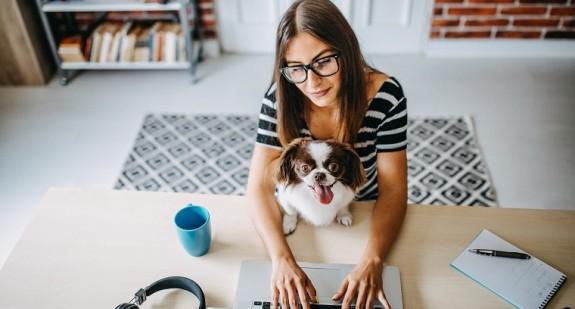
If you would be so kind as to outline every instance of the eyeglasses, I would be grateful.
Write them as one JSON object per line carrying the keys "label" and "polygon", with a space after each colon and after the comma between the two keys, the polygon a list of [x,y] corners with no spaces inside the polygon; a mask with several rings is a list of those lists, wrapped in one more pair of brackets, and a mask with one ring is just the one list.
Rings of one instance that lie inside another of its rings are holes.
{"label": "eyeglasses", "polygon": [[288,66],[281,68],[281,72],[288,81],[292,83],[302,83],[306,81],[308,76],[308,71],[311,70],[317,75],[321,77],[326,77],[331,76],[337,73],[339,69],[339,65],[338,61],[339,55],[333,54],[320,58],[309,64],[304,65]]}

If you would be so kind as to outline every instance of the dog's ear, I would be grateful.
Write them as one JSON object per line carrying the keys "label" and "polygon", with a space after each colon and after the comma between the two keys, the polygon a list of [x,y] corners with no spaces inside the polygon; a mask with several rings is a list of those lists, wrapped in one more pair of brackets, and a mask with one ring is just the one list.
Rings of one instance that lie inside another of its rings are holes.
{"label": "dog's ear", "polygon": [[276,183],[284,183],[291,184],[297,182],[298,178],[295,172],[295,157],[297,153],[300,148],[307,144],[308,140],[304,138],[296,138],[289,144],[283,152],[280,157],[280,162],[276,172]]}
{"label": "dog's ear", "polygon": [[349,145],[345,144],[343,148],[348,158],[345,170],[345,177],[343,177],[351,183],[347,184],[354,190],[358,190],[367,180],[366,174],[360,158],[353,148]]}

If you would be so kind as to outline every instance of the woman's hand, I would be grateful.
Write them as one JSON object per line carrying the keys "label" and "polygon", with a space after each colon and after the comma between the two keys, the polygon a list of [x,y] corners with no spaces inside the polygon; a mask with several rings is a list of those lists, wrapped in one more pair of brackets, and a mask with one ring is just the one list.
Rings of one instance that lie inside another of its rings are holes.
{"label": "woman's hand", "polygon": [[381,302],[386,309],[391,309],[383,290],[383,281],[382,277],[383,263],[380,259],[375,259],[363,258],[357,266],[346,277],[342,283],[338,291],[331,299],[340,300],[343,296],[342,309],[348,309],[357,296],[355,308],[372,308],[376,298]]}
{"label": "woman's hand", "polygon": [[278,302],[281,302],[282,308],[299,308],[298,304],[302,304],[303,309],[309,309],[310,307],[309,303],[316,301],[316,292],[310,280],[302,269],[297,265],[293,259],[281,259],[272,262],[271,290],[273,298],[272,305],[274,309],[277,308]]}

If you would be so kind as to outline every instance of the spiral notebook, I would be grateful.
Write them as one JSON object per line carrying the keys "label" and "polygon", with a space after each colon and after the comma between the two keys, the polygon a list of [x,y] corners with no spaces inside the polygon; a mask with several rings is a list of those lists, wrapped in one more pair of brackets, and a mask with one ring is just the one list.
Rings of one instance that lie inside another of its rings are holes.
{"label": "spiral notebook", "polygon": [[566,276],[562,273],[544,262],[531,255],[531,260],[486,256],[469,252],[468,249],[491,249],[495,250],[528,253],[520,249],[487,230],[483,229],[479,235],[452,261],[450,265],[498,295],[516,307],[528,309],[535,308],[545,308],[549,302],[566,280]]}

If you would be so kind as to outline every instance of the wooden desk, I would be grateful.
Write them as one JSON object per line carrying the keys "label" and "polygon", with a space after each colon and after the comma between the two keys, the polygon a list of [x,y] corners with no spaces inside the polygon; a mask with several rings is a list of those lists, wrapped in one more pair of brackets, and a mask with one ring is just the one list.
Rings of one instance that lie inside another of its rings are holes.
{"label": "wooden desk", "polygon": [[[0,308],[112,308],[119,303],[129,300],[137,289],[165,276],[182,275],[195,279],[206,292],[208,306],[231,307],[235,291],[240,261],[246,259],[267,259],[267,254],[247,215],[245,197],[117,191],[90,191],[75,189],[52,189],[47,193],[36,211],[35,216],[0,273]],[[409,205],[406,221],[389,258],[387,263],[401,267],[404,308],[512,308],[509,304],[450,267],[449,263],[482,228],[487,228],[567,274],[568,280],[549,308],[575,307],[575,211],[501,209]],[[300,223],[295,234],[287,238],[298,260],[318,262],[356,263],[366,243],[371,204],[359,203],[353,206],[354,224],[350,229],[337,225],[317,229]],[[172,223],[174,214],[189,202],[204,205],[211,210],[214,238],[209,254],[199,258],[189,257],[180,246]]]}

